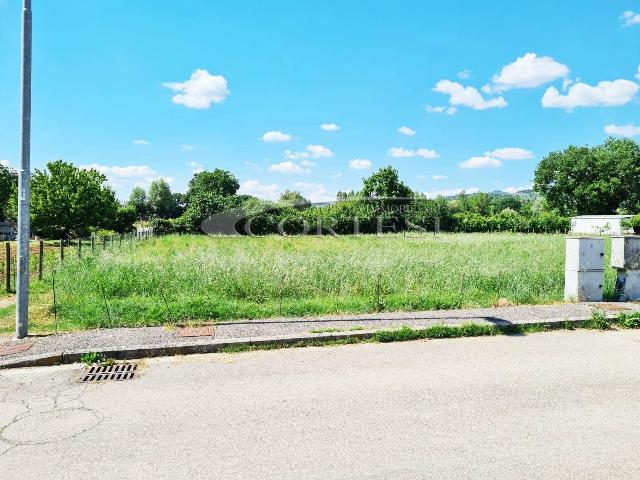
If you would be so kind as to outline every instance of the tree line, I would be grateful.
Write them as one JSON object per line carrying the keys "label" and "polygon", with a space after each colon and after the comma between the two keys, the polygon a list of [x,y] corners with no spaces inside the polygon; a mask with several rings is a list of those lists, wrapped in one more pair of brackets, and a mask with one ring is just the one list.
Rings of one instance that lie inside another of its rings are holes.
{"label": "tree line", "polygon": [[[231,172],[221,169],[196,173],[189,183],[186,194],[172,192],[168,183],[162,179],[154,180],[146,192],[141,186],[134,188],[128,201],[120,203],[104,174],[94,169],[82,169],[61,160],[48,163],[45,169],[32,172],[31,234],[46,238],[85,237],[102,229],[122,233],[132,230],[137,222],[150,224],[158,233],[198,233],[205,218],[223,211],[238,211],[241,222],[250,222],[252,232],[260,234],[276,233],[278,225],[293,233],[304,231],[304,226],[322,223],[338,233],[353,233],[355,218],[361,233],[378,231],[381,223],[388,227],[393,223],[396,230],[422,229],[431,230],[437,228],[450,231],[506,231],[539,232],[568,231],[570,216],[584,214],[640,213],[640,145],[632,140],[610,138],[600,146],[571,147],[545,155],[535,170],[533,188],[535,195],[524,197],[516,195],[477,193],[469,196],[463,192],[454,198],[427,198],[421,193],[412,191],[392,166],[384,167],[363,180],[360,190],[338,193],[334,204],[315,207],[297,191],[285,191],[276,202],[239,194],[239,181]],[[17,214],[17,173],[9,168],[0,165],[0,215],[15,222]]]}

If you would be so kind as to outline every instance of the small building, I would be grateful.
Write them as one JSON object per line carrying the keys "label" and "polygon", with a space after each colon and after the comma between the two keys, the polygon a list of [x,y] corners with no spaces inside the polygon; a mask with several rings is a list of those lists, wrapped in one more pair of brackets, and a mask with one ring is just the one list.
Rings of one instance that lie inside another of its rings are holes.
{"label": "small building", "polygon": [[622,221],[631,218],[633,215],[583,215],[571,218],[571,233],[576,234],[603,235],[622,235],[627,233],[631,233],[631,229],[626,229],[622,227]]}

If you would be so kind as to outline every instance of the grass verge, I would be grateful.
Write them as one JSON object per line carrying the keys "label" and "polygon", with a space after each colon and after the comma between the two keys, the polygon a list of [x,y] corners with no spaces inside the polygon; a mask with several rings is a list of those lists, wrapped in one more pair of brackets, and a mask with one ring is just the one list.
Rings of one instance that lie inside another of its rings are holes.
{"label": "grass verge", "polygon": [[602,310],[595,310],[590,319],[583,321],[575,321],[510,325],[501,326],[495,325],[465,324],[457,326],[441,325],[436,325],[417,330],[407,326],[394,330],[377,331],[368,336],[357,336],[335,339],[311,339],[292,343],[278,342],[250,345],[238,345],[223,348],[220,352],[229,353],[315,346],[333,346],[363,343],[385,343],[421,340],[505,335],[523,335],[553,331],[583,329],[608,330],[616,328],[625,329],[640,329],[640,312],[630,313],[620,313],[615,319],[608,318]]}

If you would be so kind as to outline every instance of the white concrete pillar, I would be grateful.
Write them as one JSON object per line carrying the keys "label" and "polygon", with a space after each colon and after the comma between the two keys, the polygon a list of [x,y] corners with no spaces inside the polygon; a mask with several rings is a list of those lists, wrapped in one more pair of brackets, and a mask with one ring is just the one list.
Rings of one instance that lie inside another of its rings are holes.
{"label": "white concrete pillar", "polygon": [[580,302],[591,301],[602,301],[603,297],[604,275],[604,239],[592,237],[570,237],[566,241],[565,284],[565,300],[576,300]]}
{"label": "white concrete pillar", "polygon": [[640,236],[614,236],[612,239],[612,247],[611,266],[617,269],[617,274],[616,289],[620,294],[620,301],[633,301],[640,300]]}

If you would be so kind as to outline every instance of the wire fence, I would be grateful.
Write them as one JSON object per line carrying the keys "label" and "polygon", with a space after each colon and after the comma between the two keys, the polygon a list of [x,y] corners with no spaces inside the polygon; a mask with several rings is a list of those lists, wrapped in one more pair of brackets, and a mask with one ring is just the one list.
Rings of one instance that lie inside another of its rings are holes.
{"label": "wire fence", "polygon": [[[110,235],[93,235],[88,238],[84,238],[52,240],[30,240],[30,255],[29,268],[30,278],[42,280],[45,272],[51,271],[71,255],[75,255],[80,258],[89,255],[96,255],[109,249],[119,248],[128,243],[143,241],[155,236],[151,230],[144,230],[131,233]],[[18,254],[16,241],[6,241],[3,255],[0,259],[0,281],[7,293],[15,293]]]}

